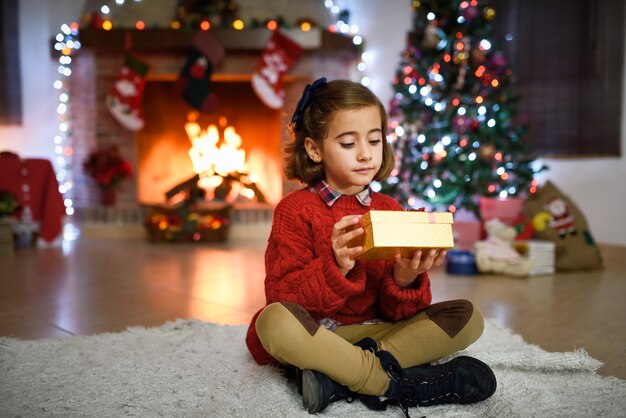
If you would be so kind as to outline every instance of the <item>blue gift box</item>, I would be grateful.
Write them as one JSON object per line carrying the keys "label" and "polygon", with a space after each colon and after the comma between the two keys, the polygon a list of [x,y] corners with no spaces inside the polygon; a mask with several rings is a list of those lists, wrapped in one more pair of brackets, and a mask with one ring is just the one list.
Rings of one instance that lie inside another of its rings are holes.
{"label": "blue gift box", "polygon": [[468,251],[458,250],[449,250],[446,257],[447,261],[446,266],[446,272],[455,275],[476,275],[477,273],[475,255]]}

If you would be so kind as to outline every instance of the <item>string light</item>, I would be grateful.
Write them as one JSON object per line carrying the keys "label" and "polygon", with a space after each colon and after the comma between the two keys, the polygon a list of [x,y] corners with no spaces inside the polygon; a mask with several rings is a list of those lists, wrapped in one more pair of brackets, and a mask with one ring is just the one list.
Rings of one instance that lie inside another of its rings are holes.
{"label": "string light", "polygon": [[81,46],[78,36],[78,23],[64,24],[60,27],[60,31],[56,36],[55,50],[60,52],[58,70],[59,78],[53,82],[53,88],[58,91],[59,102],[56,109],[59,121],[57,133],[53,138],[55,156],[54,161],[57,167],[56,172],[56,177],[59,184],[59,191],[63,194],[66,214],[70,216],[74,214],[73,199],[73,180],[72,169],[73,145],[71,137],[71,121],[69,117],[71,110],[71,104],[69,92],[69,79],[71,73],[72,56]]}
{"label": "string light", "polygon": [[[351,25],[339,18],[336,23],[329,25],[328,30],[331,32],[339,32],[348,35],[352,35],[352,40],[353,44],[359,46],[363,45],[364,40],[362,36],[358,34],[359,30],[359,26],[354,24]],[[361,56],[361,60],[357,64],[357,69],[360,73],[360,83],[365,86],[369,86],[371,84],[371,80],[369,76],[367,76],[366,71],[368,67],[368,60],[371,59],[371,53],[364,52]],[[341,16],[341,9],[335,0],[325,0],[324,3],[325,7],[334,15]]]}

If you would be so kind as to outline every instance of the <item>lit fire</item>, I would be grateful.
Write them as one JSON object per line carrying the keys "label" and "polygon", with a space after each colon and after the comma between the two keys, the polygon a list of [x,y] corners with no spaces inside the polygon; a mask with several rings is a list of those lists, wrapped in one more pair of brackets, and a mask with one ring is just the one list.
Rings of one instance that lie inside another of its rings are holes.
{"label": "lit fire", "polygon": [[223,140],[221,144],[217,125],[211,125],[204,131],[197,122],[198,112],[189,112],[188,121],[185,125],[185,130],[192,144],[189,153],[195,172],[201,177],[197,185],[207,191],[207,199],[213,199],[215,195],[215,190],[227,180],[229,181],[229,189],[226,200],[232,203],[241,195],[252,200],[256,195],[259,200],[263,199],[255,185],[257,180],[255,174],[248,174],[245,155],[245,151],[239,148],[243,141],[232,126],[227,126],[226,117],[221,117],[219,121],[220,126],[224,128],[223,133]]}

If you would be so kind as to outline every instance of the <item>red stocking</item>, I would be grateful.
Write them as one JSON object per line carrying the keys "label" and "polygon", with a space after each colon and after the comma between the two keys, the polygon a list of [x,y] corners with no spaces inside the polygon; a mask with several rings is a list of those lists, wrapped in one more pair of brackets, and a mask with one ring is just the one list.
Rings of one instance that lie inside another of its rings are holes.
{"label": "red stocking", "polygon": [[264,50],[261,58],[257,64],[252,76],[252,86],[257,95],[265,105],[273,109],[279,109],[283,107],[284,103],[283,75],[291,68],[293,64],[299,57],[303,51],[302,47],[281,33],[279,30],[274,31],[270,40]]}
{"label": "red stocking", "polygon": [[141,107],[141,102],[146,81],[145,76],[148,70],[148,65],[127,54],[124,66],[123,66],[110,92],[106,97],[106,103],[112,115],[126,128],[135,131],[142,129],[144,125],[143,109]]}

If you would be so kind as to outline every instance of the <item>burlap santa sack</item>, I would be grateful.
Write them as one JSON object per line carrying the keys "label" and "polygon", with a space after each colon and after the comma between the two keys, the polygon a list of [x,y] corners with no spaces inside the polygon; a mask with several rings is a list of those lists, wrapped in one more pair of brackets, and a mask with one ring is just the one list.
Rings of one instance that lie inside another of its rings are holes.
{"label": "burlap santa sack", "polygon": [[524,214],[531,220],[535,231],[534,238],[551,241],[556,243],[555,265],[556,270],[563,271],[588,270],[602,268],[602,257],[589,229],[585,217],[573,201],[559,190],[552,182],[548,181],[545,185],[527,199],[524,205]]}

